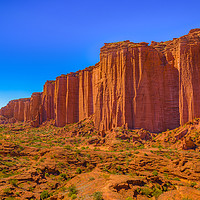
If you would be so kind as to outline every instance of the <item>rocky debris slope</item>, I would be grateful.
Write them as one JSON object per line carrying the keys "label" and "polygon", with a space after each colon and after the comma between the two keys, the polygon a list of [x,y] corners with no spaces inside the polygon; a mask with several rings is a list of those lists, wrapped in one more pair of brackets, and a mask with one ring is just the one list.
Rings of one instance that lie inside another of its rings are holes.
{"label": "rocky debris slope", "polygon": [[[121,127],[108,131],[99,131],[94,127],[94,123],[91,119],[87,119],[80,122],[62,127],[55,127],[53,121],[45,122],[39,128],[32,127],[30,123],[20,123],[0,125],[0,199],[14,199],[18,200],[25,199],[49,199],[53,200],[68,199],[79,199],[130,200],[159,199],[157,200],[170,199],[178,200],[189,199],[196,200],[200,199],[200,156],[199,152],[200,140],[200,126],[199,119],[188,123],[174,130],[161,133],[157,135],[143,129],[131,130]],[[185,148],[178,148],[181,143],[178,142],[187,137],[191,137],[195,144],[195,148],[185,150]]]}
{"label": "rocky debris slope", "polygon": [[59,76],[55,81],[47,81],[44,86],[43,93],[34,93],[30,99],[23,99],[11,101],[8,105],[0,110],[0,114],[6,118],[21,121],[32,121],[34,126],[38,126],[43,122],[50,119],[55,119],[56,126],[63,126],[69,123],[75,123],[93,115],[94,119],[95,127],[100,130],[107,130],[122,126],[129,128],[143,128],[152,132],[158,132],[173,129],[191,120],[196,117],[200,117],[200,39],[200,29],[193,29],[187,35],[165,42],[152,42],[150,46],[146,42],[136,43],[128,41],[113,43],[107,43],[101,48],[100,57],[100,62],[93,66],[77,72]]}

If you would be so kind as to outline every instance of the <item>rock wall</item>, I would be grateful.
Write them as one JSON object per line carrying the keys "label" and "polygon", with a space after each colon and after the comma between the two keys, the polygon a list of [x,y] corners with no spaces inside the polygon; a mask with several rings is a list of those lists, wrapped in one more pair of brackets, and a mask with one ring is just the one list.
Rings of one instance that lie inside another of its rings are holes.
{"label": "rock wall", "polygon": [[115,127],[124,125],[130,128],[144,128],[151,131],[159,131],[164,130],[168,127],[173,128],[179,125],[179,121],[175,120],[175,122],[171,119],[170,115],[179,116],[178,103],[178,86],[177,88],[178,79],[177,70],[167,65],[164,55],[162,54],[154,48],[145,43],[134,44],[128,41],[120,43],[114,44],[107,44],[101,49],[100,62],[100,75],[98,79],[97,95],[95,103],[95,123],[99,129],[110,129]]}
{"label": "rock wall", "polygon": [[108,130],[120,126],[124,126],[128,128],[143,128],[153,132],[157,132],[175,128],[196,117],[200,117],[200,29],[193,29],[187,35],[165,42],[152,42],[150,46],[146,43],[135,43],[128,41],[113,43],[107,43],[101,48],[100,57],[100,62],[93,66],[77,72],[59,76],[55,81],[48,81],[46,82],[42,93],[33,93],[30,99],[22,99],[9,102],[8,105],[0,110],[0,114],[8,118],[14,118],[19,121],[33,121],[36,126],[49,119],[55,119],[56,126],[64,126],[69,123],[74,123],[93,115],[95,126],[100,130]]}
{"label": "rock wall", "polygon": [[24,111],[25,113],[25,108],[26,106],[25,105],[30,102],[30,99],[28,98],[24,98],[26,99],[13,100],[9,102],[7,106],[3,107],[0,111],[0,115],[5,116],[7,118],[14,118],[19,121],[23,121],[25,120],[24,116],[25,118]]}
{"label": "rock wall", "polygon": [[72,74],[67,76],[67,83],[66,100],[66,122],[67,124],[72,123],[78,122],[79,120],[79,87],[78,82],[79,84],[78,76],[76,74]]}
{"label": "rock wall", "polygon": [[55,89],[55,114],[56,126],[64,126],[66,123],[66,101],[67,83],[67,76],[63,75],[61,76],[56,78]]}
{"label": "rock wall", "polygon": [[90,68],[83,70],[78,73],[78,78],[79,84],[78,82],[79,88],[79,92],[78,96],[79,100],[78,107],[79,105],[79,120],[82,120],[88,117],[93,114],[93,100],[92,83],[92,72]]}
{"label": "rock wall", "polygon": [[67,124],[68,123],[74,123],[79,121],[79,81],[78,77],[76,73],[72,73],[68,75],[63,75],[59,77],[57,77],[55,85],[55,115],[56,125],[59,126],[63,126]]}
{"label": "rock wall", "polygon": [[44,86],[43,90],[42,99],[42,121],[45,121],[50,119],[54,119],[55,117],[55,110],[54,101],[55,95],[54,97],[55,91],[55,81],[47,81]]}

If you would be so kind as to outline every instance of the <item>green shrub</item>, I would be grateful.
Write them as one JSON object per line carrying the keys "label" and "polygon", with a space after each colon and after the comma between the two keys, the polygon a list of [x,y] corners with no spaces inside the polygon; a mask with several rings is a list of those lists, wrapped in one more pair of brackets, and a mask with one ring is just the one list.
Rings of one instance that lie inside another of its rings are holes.
{"label": "green shrub", "polygon": [[68,145],[67,144],[64,148],[68,150],[71,150],[72,148],[72,147]]}
{"label": "green shrub", "polygon": [[77,149],[76,152],[78,154],[82,153],[81,152],[81,150]]}
{"label": "green shrub", "polygon": [[4,191],[4,194],[8,195],[11,191],[11,189],[10,188],[6,188],[2,191]]}
{"label": "green shrub", "polygon": [[37,161],[39,158],[38,154],[37,156],[36,154],[33,159]]}
{"label": "green shrub", "polygon": [[89,180],[90,181],[95,180],[95,178],[94,177],[90,177]]}
{"label": "green shrub", "polygon": [[190,185],[190,187],[193,187],[197,185],[197,183],[196,182],[192,182]]}
{"label": "green shrub", "polygon": [[157,174],[159,173],[155,170],[151,173],[155,176],[159,175]]}
{"label": "green shrub", "polygon": [[65,192],[67,189],[66,187],[61,187],[61,191]]}
{"label": "green shrub", "polygon": [[152,195],[153,190],[149,188],[142,188],[141,191],[142,195],[144,195],[148,197],[150,197],[151,193]]}
{"label": "green shrub", "polygon": [[16,179],[10,179],[9,182],[10,184],[16,187],[17,187],[18,180]]}
{"label": "green shrub", "polygon": [[81,168],[78,167],[76,170],[76,173],[81,174],[82,172]]}
{"label": "green shrub", "polygon": [[50,195],[48,192],[48,191],[44,190],[40,195],[40,198],[43,200],[44,199],[46,199],[51,196]]}
{"label": "green shrub", "polygon": [[133,198],[132,197],[128,197],[128,198],[125,199],[127,200],[133,200]]}
{"label": "green shrub", "polygon": [[76,194],[72,194],[71,198],[72,200],[77,198],[77,195]]}
{"label": "green shrub", "polygon": [[69,193],[68,195],[70,198],[73,194],[77,194],[78,192],[75,186],[73,185],[71,185],[68,189]]}
{"label": "green shrub", "polygon": [[180,181],[180,178],[176,177],[172,180],[175,180]]}
{"label": "green shrub", "polygon": [[97,200],[103,200],[102,193],[103,192],[95,192],[93,195],[94,198],[92,199]]}
{"label": "green shrub", "polygon": [[61,177],[64,179],[67,179],[67,175],[65,173],[61,173],[60,176]]}
{"label": "green shrub", "polygon": [[162,194],[162,190],[161,190],[158,188],[154,188],[154,190],[152,194],[152,196],[155,196],[156,198]]}
{"label": "green shrub", "polygon": [[4,200],[15,200],[15,197],[8,197]]}
{"label": "green shrub", "polygon": [[28,189],[28,190],[33,192],[34,190],[34,189],[31,185]]}
{"label": "green shrub", "polygon": [[49,177],[49,175],[46,171],[45,176],[45,177]]}

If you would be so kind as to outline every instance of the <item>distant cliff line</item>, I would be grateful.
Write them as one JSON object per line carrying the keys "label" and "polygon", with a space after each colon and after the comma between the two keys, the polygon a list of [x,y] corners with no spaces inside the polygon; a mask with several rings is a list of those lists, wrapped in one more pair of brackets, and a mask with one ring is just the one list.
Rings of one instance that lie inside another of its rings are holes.
{"label": "distant cliff line", "polygon": [[95,127],[101,130],[106,130],[121,126],[125,126],[132,129],[137,128],[142,128],[154,132],[159,132],[168,129],[173,129],[196,117],[200,117],[200,29],[192,29],[189,34],[166,42],[152,42],[150,46],[146,42],[136,43],[128,41],[113,43],[105,43],[100,52],[100,62],[93,66],[77,72],[59,76],[55,81],[48,81],[46,82],[42,93],[35,93],[29,98],[10,101],[7,105],[0,110],[0,114],[8,119],[8,121],[32,121],[34,126],[38,126],[43,122],[50,119],[55,119],[55,126],[64,126],[69,123],[74,123],[89,117],[93,115]]}

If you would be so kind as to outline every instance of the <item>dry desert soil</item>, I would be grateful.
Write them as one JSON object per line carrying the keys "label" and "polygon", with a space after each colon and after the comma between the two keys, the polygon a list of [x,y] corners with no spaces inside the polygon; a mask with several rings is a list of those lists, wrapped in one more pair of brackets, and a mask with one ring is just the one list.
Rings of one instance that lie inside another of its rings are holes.
{"label": "dry desert soil", "polygon": [[134,130],[126,129],[122,127],[107,131],[99,131],[94,128],[94,124],[92,118],[60,128],[54,126],[54,121],[47,121],[37,128],[32,127],[30,123],[17,123],[0,125],[0,199],[4,200],[43,199],[47,199],[56,200],[60,199],[105,200],[144,200],[148,199],[157,200],[200,200],[200,119],[195,119],[178,128],[157,134],[146,131],[142,129]]}

